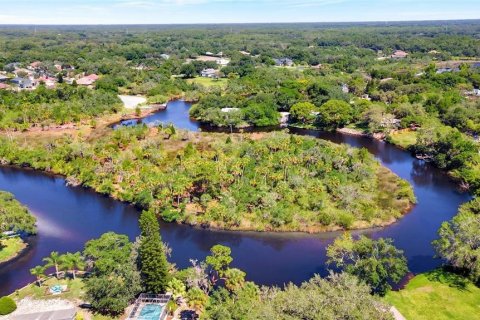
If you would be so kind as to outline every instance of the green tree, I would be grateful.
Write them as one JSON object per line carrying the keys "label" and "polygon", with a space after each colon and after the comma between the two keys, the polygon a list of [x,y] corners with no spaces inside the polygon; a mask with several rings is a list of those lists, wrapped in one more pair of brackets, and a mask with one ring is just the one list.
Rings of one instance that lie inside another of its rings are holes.
{"label": "green tree", "polygon": [[0,315],[7,315],[11,313],[17,309],[17,306],[14,300],[11,298],[7,296],[5,296],[0,298]]}
{"label": "green tree", "polygon": [[45,277],[45,267],[43,266],[35,266],[35,267],[30,269],[30,273],[34,276],[36,277],[36,282],[38,286],[41,286],[41,282]]}
{"label": "green tree", "polygon": [[91,240],[86,243],[83,253],[85,258],[94,265],[94,272],[101,274],[108,274],[114,270],[122,268],[122,264],[129,260],[133,249],[132,245],[126,235],[122,235],[111,232],[109,232],[102,235],[100,238]]}
{"label": "green tree", "polygon": [[108,314],[117,315],[124,312],[123,311],[141,290],[140,274],[137,268],[137,254],[126,235],[121,235],[110,232],[102,235],[100,238],[88,241],[84,250],[84,255],[93,266],[91,275],[84,281],[85,285],[86,297],[91,303],[94,310],[103,314]]}
{"label": "green tree", "polygon": [[480,228],[480,197],[475,199],[461,206],[458,214],[449,221],[443,223],[438,231],[439,238],[433,242],[435,248],[438,256],[445,260],[447,264],[453,267],[467,275],[475,282],[480,282],[480,236],[479,232]]}
{"label": "green tree", "polygon": [[206,263],[213,268],[212,269],[218,273],[220,277],[223,277],[228,267],[233,260],[231,256],[231,250],[229,247],[221,245],[215,245],[210,249],[211,255],[206,257]]}
{"label": "green tree", "polygon": [[59,253],[55,251],[54,251],[50,253],[50,256],[43,258],[43,261],[47,264],[45,265],[48,269],[50,267],[54,267],[55,271],[55,275],[58,279],[59,265],[61,262],[61,257]]}
{"label": "green tree", "polygon": [[319,125],[328,129],[334,129],[342,127],[349,123],[353,120],[353,110],[352,106],[348,103],[344,101],[340,100],[330,100],[319,107],[318,121]]}
{"label": "green tree", "polygon": [[161,239],[159,223],[153,211],[143,211],[139,220],[141,231],[139,254],[140,269],[144,286],[148,292],[157,293],[164,292],[170,279],[168,262],[164,251],[164,247]]}
{"label": "green tree", "polygon": [[408,272],[407,261],[402,251],[396,248],[393,244],[391,239],[385,239],[373,240],[361,235],[358,240],[354,240],[350,233],[346,233],[335,240],[334,243],[327,247],[328,264],[334,264],[336,267],[356,276],[371,286],[373,292],[383,295],[391,288],[390,282],[398,282]]}
{"label": "green tree", "polygon": [[303,123],[308,123],[313,122],[316,118],[316,113],[315,113],[317,109],[315,105],[309,102],[298,102],[291,107],[290,111],[292,119],[295,121]]}
{"label": "green tree", "polygon": [[226,279],[225,282],[225,286],[228,290],[232,291],[236,291],[240,289],[244,286],[245,282],[245,278],[246,274],[242,270],[235,268],[230,268],[226,270],[224,274]]}
{"label": "green tree", "polygon": [[95,310],[103,314],[110,314],[115,315],[122,314],[127,307],[141,290],[140,279],[139,273],[132,268],[133,261],[126,263],[123,268],[118,269],[106,275],[95,274],[84,281],[86,290],[86,295],[92,306]]}
{"label": "green tree", "polygon": [[72,274],[73,278],[74,279],[75,279],[77,270],[83,270],[85,267],[85,263],[83,257],[82,257],[80,252],[72,253],[67,253],[61,256],[61,264],[64,269]]}

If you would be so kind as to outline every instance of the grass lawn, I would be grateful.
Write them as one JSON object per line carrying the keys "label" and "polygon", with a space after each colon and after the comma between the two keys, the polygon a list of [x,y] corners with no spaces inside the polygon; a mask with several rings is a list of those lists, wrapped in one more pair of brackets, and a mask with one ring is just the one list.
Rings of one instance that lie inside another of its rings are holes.
{"label": "grass lawn", "polygon": [[222,88],[226,86],[229,80],[225,78],[215,79],[203,77],[196,77],[198,78],[188,79],[187,82],[189,83],[193,83],[200,84],[206,87],[212,87],[216,86],[218,87],[222,87]]}
{"label": "grass lawn", "polygon": [[26,247],[26,243],[19,237],[11,237],[13,238],[9,238],[0,240],[1,245],[0,246],[0,262],[8,261],[9,260],[15,257],[21,251]]}
{"label": "grass lawn", "polygon": [[394,144],[400,146],[404,148],[408,148],[409,146],[414,144],[416,143],[417,133],[414,131],[408,131],[404,130],[406,131],[402,131],[394,133],[389,136],[390,137],[390,141]]}
{"label": "grass lawn", "polygon": [[[84,295],[84,288],[82,280],[80,278],[72,279],[62,279],[58,280],[55,278],[50,278],[43,282],[41,287],[35,284],[31,284],[11,294],[11,297],[16,300],[20,300],[26,297],[31,297],[35,299],[50,299],[59,298],[74,301],[78,299],[82,300]],[[57,284],[64,285],[68,286],[68,291],[60,294],[56,295],[47,294],[49,287]]]}
{"label": "grass lawn", "polygon": [[479,319],[480,311],[480,289],[464,278],[460,276],[440,270],[434,270],[434,271],[418,275],[409,282],[406,288],[398,292],[390,292],[386,295],[385,300],[396,307],[408,320],[447,320]]}

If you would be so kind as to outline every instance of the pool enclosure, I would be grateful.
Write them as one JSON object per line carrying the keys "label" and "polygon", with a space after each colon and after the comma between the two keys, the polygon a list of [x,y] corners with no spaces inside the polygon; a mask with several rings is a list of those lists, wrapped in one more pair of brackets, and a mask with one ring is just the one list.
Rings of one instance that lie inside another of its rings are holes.
{"label": "pool enclosure", "polygon": [[171,295],[159,294],[153,294],[141,293],[135,302],[134,306],[128,318],[128,319],[145,320],[164,320],[167,315],[166,304],[171,300]]}

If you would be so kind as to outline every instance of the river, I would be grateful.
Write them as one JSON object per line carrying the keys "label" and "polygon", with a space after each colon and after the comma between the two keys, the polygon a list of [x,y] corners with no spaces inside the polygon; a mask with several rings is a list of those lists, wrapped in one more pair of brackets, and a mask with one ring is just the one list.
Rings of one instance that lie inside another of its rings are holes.
{"label": "river", "polygon": [[[41,259],[52,251],[67,252],[81,251],[85,242],[109,231],[126,234],[133,240],[138,234],[138,210],[132,206],[106,197],[84,188],[66,186],[63,178],[25,169],[0,167],[0,189],[11,192],[34,213],[38,220],[38,235],[32,238],[30,248],[18,258],[0,267],[0,295],[7,294],[35,279],[29,274],[29,269],[42,263]],[[288,282],[300,283],[316,273],[325,274],[325,249],[339,233],[334,232],[321,234],[234,232],[204,230],[181,225],[161,223],[162,238],[173,250],[170,260],[180,267],[188,267],[190,258],[203,259],[214,244],[222,244],[232,247],[233,265],[245,271],[248,279],[264,285],[281,285]],[[427,271],[439,265],[441,261],[433,258],[434,253],[431,244],[441,223],[455,215],[459,205],[471,199],[469,194],[458,192],[456,184],[442,171],[413,157],[407,152],[387,143],[363,137],[303,130],[291,130],[295,134],[311,135],[338,143],[345,143],[354,147],[365,147],[384,165],[413,185],[418,204],[406,215],[396,223],[384,228],[360,231],[374,237],[389,237],[394,239],[395,245],[404,250],[409,262],[409,269],[415,273]],[[180,128],[195,131],[200,129],[200,124],[187,118],[190,104],[181,101],[170,102],[167,109],[142,119],[142,123],[172,123]]]}

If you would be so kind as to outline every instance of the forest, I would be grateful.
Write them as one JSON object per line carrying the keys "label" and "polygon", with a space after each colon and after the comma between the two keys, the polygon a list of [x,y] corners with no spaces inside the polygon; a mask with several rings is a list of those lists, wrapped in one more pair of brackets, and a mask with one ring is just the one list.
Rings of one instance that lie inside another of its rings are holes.
{"label": "forest", "polygon": [[83,139],[61,138],[34,145],[16,140],[10,141],[3,139],[0,148],[0,157],[4,163],[29,167],[65,175],[69,183],[93,188],[97,191],[154,211],[166,221],[216,228],[250,230],[307,231],[360,228],[390,224],[409,210],[415,199],[411,186],[378,163],[366,150],[350,148],[316,139],[277,133],[264,134],[256,140],[246,136],[228,136],[224,134],[205,134],[190,138],[186,132],[170,132],[171,128],[148,128],[144,125],[131,128],[121,128],[95,141]]}
{"label": "forest", "polygon": [[[51,73],[60,79],[94,73],[100,76],[93,89],[58,83],[54,90],[41,85],[34,91],[12,92],[0,89],[0,128],[7,130],[27,130],[32,127],[84,122],[96,123],[95,119],[104,115],[122,112],[120,102],[114,95],[118,93],[146,95],[151,102],[180,98],[195,102],[190,115],[201,122],[230,129],[248,127],[274,127],[280,124],[281,112],[289,112],[288,125],[323,130],[347,129],[382,138],[411,150],[413,154],[451,172],[466,188],[474,192],[479,188],[480,164],[477,141],[480,127],[478,90],[480,86],[478,24],[473,21],[444,22],[367,24],[232,25],[218,26],[146,26],[70,27],[10,28],[6,26],[0,28],[0,67],[9,77],[16,64],[24,68],[34,61],[40,61],[40,73]],[[194,81],[205,68],[216,68],[225,85],[211,86]],[[229,58],[229,65],[218,67],[214,61],[198,60],[208,52]],[[276,66],[274,58],[290,58],[293,66]],[[405,52],[406,56],[392,58],[397,50]]]}
{"label": "forest", "polygon": [[[114,317],[120,315],[140,292],[171,292],[174,298],[167,306],[170,312],[185,305],[209,319],[392,319],[383,297],[409,272],[403,251],[395,247],[393,240],[343,234],[326,247],[328,277],[315,276],[301,284],[263,287],[247,280],[245,272],[232,266],[232,249],[219,244],[212,247],[208,256],[182,269],[170,262],[171,249],[161,239],[157,218],[198,227],[231,230],[317,232],[387,226],[402,218],[417,202],[411,185],[380,164],[367,150],[291,134],[289,129],[335,131],[378,139],[408,150],[422,163],[427,162],[445,171],[458,182],[459,192],[471,192],[471,200],[460,207],[457,215],[442,224],[432,245],[443,267],[429,273],[427,280],[444,284],[447,289],[475,293],[480,282],[479,230],[480,160],[480,27],[479,20],[402,23],[140,26],[82,26],[0,27],[0,164],[31,168],[65,176],[68,185],[89,187],[95,191],[132,204],[143,210],[139,220],[141,235],[133,242],[127,236],[110,232],[87,242],[82,251],[71,253],[53,252],[31,271],[41,291],[50,269],[55,280],[77,281],[95,313]],[[149,104],[160,104],[179,98],[193,103],[189,116],[209,129],[233,133],[187,132],[168,124],[112,128],[111,118],[140,117],[143,109],[126,110],[117,95],[143,96]],[[35,233],[35,219],[9,193],[0,192],[0,231]],[[14,79],[30,73],[39,86],[25,89],[14,84]],[[84,86],[79,80],[88,75],[99,76],[96,81]],[[45,74],[53,84],[44,84]],[[434,302],[444,304],[438,294]]]}

